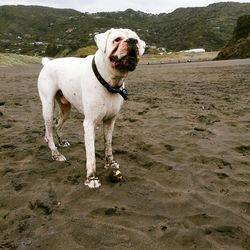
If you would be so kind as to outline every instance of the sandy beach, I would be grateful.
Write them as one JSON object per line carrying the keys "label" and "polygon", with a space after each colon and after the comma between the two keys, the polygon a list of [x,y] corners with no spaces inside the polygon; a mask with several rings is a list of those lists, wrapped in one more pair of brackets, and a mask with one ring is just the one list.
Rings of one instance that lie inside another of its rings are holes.
{"label": "sandy beach", "polygon": [[49,149],[43,139],[44,131],[40,100],[38,96],[36,82],[42,65],[32,64],[9,66],[0,66],[0,230],[0,249],[31,250],[35,249],[50,250],[115,249],[183,250],[195,249],[232,250],[250,250],[250,59],[245,60],[219,61],[168,64],[141,65],[126,79],[130,95],[117,119],[114,135],[113,148],[115,157],[120,164],[124,178],[123,182],[116,184],[109,182],[104,165],[102,126],[97,130],[96,143],[97,171],[102,183],[101,189],[92,190],[84,186],[85,171],[85,150],[83,140],[82,117],[74,108],[64,130],[65,136],[71,144],[70,148],[60,149],[69,161],[62,163],[52,161]]}

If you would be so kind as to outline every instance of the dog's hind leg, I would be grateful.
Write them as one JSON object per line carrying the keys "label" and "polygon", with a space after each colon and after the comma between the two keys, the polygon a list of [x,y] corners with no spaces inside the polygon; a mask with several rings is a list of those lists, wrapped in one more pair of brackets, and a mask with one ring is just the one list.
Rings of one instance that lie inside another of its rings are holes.
{"label": "dog's hind leg", "polygon": [[56,93],[55,99],[57,100],[59,107],[59,114],[57,118],[55,127],[55,131],[59,146],[62,147],[69,147],[70,145],[70,143],[66,140],[61,139],[61,133],[63,126],[65,122],[69,117],[70,116],[71,106],[70,102],[67,101],[60,90]]}
{"label": "dog's hind leg", "polygon": [[47,142],[50,149],[52,153],[52,159],[58,161],[66,161],[66,158],[61,154],[59,152],[56,146],[55,145],[53,135],[53,122],[54,104],[54,97],[50,99],[51,100],[41,98],[42,104],[42,108],[43,116],[45,124],[45,139]]}

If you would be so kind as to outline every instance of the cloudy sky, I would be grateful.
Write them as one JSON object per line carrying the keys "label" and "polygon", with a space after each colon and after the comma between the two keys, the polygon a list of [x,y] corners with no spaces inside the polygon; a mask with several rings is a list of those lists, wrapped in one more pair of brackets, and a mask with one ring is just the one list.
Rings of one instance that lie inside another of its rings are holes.
{"label": "cloudy sky", "polygon": [[[151,0],[153,1],[145,0],[124,0],[120,1],[116,0],[0,0],[0,5],[15,5],[19,4],[24,5],[38,5],[54,7],[59,8],[68,8],[75,9],[82,12],[88,12],[92,13],[102,11],[122,11],[131,8],[135,10],[139,10],[148,13],[154,13],[156,14],[166,12],[171,12],[180,7],[195,7],[206,6],[212,3],[219,2],[226,2],[230,0],[227,0],[191,0],[174,0],[170,1],[164,0]],[[232,1],[235,2],[249,3],[250,0],[240,0],[238,1]]]}

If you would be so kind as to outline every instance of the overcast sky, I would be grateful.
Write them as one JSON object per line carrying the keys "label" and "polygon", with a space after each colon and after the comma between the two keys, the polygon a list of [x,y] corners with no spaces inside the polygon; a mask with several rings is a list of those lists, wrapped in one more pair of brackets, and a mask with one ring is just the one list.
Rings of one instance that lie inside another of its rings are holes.
{"label": "overcast sky", "polygon": [[[171,12],[180,7],[197,7],[206,6],[212,3],[219,2],[227,2],[227,0],[191,0],[174,0],[170,1],[164,0],[121,0],[123,1],[115,0],[0,0],[0,5],[15,5],[19,4],[24,5],[37,5],[54,7],[59,8],[69,8],[77,10],[83,12],[89,12],[91,13],[105,11],[122,11],[131,8],[137,11],[138,10],[148,13],[152,13],[156,14],[165,12],[166,13]],[[239,1],[231,1],[233,2],[250,3],[250,0],[241,0]]]}

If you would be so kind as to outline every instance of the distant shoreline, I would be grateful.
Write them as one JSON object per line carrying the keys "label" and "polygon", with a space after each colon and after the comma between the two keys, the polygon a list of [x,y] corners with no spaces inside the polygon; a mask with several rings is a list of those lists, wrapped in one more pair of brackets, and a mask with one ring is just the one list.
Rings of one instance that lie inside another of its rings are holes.
{"label": "distant shoreline", "polygon": [[[184,52],[174,52],[170,54],[158,55],[145,55],[140,58],[140,64],[163,64],[180,63],[198,61],[207,61],[212,60],[217,56],[218,52],[190,53]],[[41,57],[37,57],[33,56],[23,55],[7,53],[0,53],[0,65],[13,65],[17,64],[34,63],[40,63],[41,61]]]}
{"label": "distant shoreline", "polygon": [[[213,52],[194,53],[180,52],[175,52],[170,54],[162,55],[145,55],[140,58],[139,65],[157,65],[187,63],[201,62],[205,62],[214,60],[214,59],[218,53],[217,51]],[[32,64],[40,64],[41,62],[41,57],[36,57],[32,56],[22,55],[7,53],[0,53],[0,66],[6,66],[27,64],[31,63]]]}
{"label": "distant shoreline", "polygon": [[140,60],[140,64],[146,65],[151,64],[149,65],[167,64],[186,63],[195,62],[210,61],[214,59],[217,55],[219,51],[216,51],[212,52],[174,52],[169,54],[159,55],[147,55],[143,56]]}

